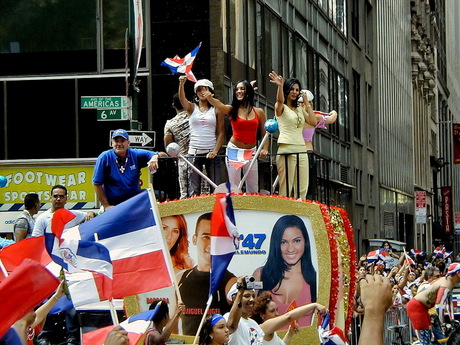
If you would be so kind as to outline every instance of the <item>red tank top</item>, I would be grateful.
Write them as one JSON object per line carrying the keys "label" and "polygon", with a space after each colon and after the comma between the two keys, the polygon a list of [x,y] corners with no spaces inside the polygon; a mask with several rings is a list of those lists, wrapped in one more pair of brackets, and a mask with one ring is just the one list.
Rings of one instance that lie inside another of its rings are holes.
{"label": "red tank top", "polygon": [[257,131],[259,127],[259,117],[254,108],[253,107],[255,115],[254,119],[248,120],[243,119],[238,116],[237,115],[236,120],[231,120],[231,123],[233,131],[233,137],[237,140],[244,143],[253,143],[257,142]]}

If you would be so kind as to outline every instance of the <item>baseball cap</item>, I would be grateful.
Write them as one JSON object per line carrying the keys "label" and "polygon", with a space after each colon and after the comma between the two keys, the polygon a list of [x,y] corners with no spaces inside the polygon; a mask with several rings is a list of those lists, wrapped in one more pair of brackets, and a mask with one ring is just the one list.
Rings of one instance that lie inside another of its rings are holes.
{"label": "baseball cap", "polygon": [[231,301],[232,301],[232,297],[238,293],[237,284],[238,283],[234,283],[230,289],[229,290],[227,294],[227,299]]}
{"label": "baseball cap", "polygon": [[[314,97],[311,91],[304,89],[300,91],[302,92],[300,93],[306,93],[307,95],[307,99],[310,103],[314,98]],[[300,98],[299,96],[298,102],[304,102],[303,99],[302,95]]]}
{"label": "baseball cap", "polygon": [[126,130],[122,129],[118,129],[114,131],[113,131],[112,135],[112,139],[116,138],[117,137],[122,137],[127,140],[129,140],[129,136]]}
{"label": "baseball cap", "polygon": [[203,86],[205,86],[209,88],[214,90],[213,84],[210,80],[206,79],[201,79],[197,81],[194,86],[194,92],[196,93],[198,87]]}
{"label": "baseball cap", "polygon": [[448,270],[446,275],[448,276],[457,272],[460,271],[460,263],[453,263],[449,265]]}

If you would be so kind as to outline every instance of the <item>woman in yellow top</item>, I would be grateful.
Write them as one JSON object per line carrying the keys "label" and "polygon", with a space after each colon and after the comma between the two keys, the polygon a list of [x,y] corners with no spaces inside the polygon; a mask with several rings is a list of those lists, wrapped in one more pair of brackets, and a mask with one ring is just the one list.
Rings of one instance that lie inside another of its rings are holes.
{"label": "woman in yellow top", "polygon": [[292,78],[285,81],[283,77],[272,71],[269,75],[271,82],[278,86],[275,107],[275,112],[279,127],[278,148],[278,153],[276,161],[279,179],[279,194],[283,196],[305,198],[308,188],[309,175],[308,172],[308,157],[306,151],[303,135],[303,129],[305,122],[315,127],[316,123],[316,118],[311,106],[307,106],[305,110],[297,104],[298,99],[300,95],[301,85],[299,80]]}

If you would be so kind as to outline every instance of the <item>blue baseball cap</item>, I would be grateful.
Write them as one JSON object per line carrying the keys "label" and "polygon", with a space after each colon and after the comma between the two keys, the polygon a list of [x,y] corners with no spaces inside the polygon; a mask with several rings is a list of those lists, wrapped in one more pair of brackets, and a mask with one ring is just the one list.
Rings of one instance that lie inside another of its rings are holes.
{"label": "blue baseball cap", "polygon": [[116,138],[117,137],[122,137],[127,140],[129,140],[129,136],[126,130],[122,129],[118,129],[114,131],[113,131],[112,135],[112,139]]}

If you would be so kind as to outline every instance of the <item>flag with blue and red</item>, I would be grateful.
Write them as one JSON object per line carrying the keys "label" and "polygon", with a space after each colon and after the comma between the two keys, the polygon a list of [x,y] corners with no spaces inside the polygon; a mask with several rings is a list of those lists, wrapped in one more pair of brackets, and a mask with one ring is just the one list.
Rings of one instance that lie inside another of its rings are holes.
{"label": "flag with blue and red", "polygon": [[248,163],[249,163],[253,156],[254,152],[253,150],[245,149],[232,148],[228,147],[227,150],[227,157],[230,164],[237,170],[239,169]]}
{"label": "flag with blue and red", "polygon": [[[218,193],[212,214],[211,221],[211,260],[210,283],[210,291],[209,296],[212,296],[218,289],[220,283],[237,248],[238,237],[239,237],[236,225],[234,211],[230,193],[223,195]],[[227,187],[229,188],[229,183],[227,183]]]}
{"label": "flag with blue and red", "polygon": [[331,327],[330,322],[330,313],[328,312],[324,317],[318,328],[319,338],[321,345],[347,345],[348,343],[347,339],[341,329],[335,326]]}
{"label": "flag with blue and red", "polygon": [[189,53],[183,58],[181,58],[177,55],[172,58],[167,58],[160,64],[169,68],[172,74],[183,73],[187,74],[187,79],[193,82],[197,81],[192,71],[193,64],[196,56],[201,46],[201,42],[196,48]]}
{"label": "flag with blue and red", "polygon": [[[152,310],[145,311],[129,317],[128,319],[120,323],[120,326],[128,333],[127,335],[129,339],[129,345],[137,345],[141,339],[144,335],[148,336],[148,331],[150,327],[151,321],[160,308],[158,303],[157,306]],[[93,331],[87,332],[82,335],[82,345],[103,345],[108,334],[114,327],[113,325],[102,328]]]}
{"label": "flag with blue and red", "polygon": [[383,260],[388,254],[384,248],[380,248],[380,249],[375,250],[368,253],[367,255],[367,259],[368,263],[371,263],[379,260]]}

